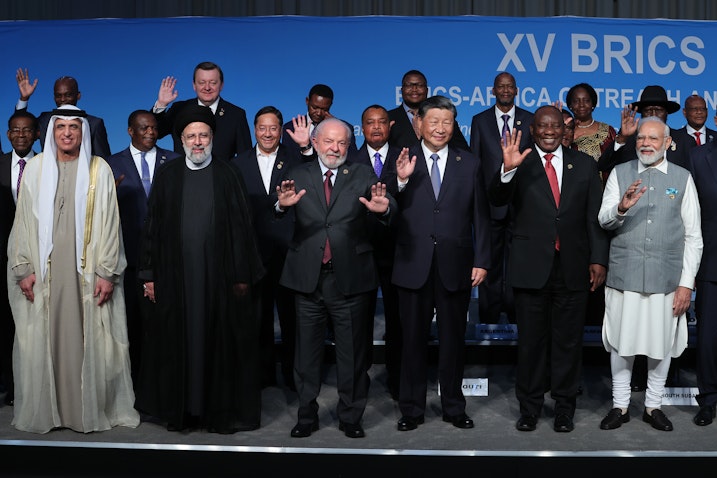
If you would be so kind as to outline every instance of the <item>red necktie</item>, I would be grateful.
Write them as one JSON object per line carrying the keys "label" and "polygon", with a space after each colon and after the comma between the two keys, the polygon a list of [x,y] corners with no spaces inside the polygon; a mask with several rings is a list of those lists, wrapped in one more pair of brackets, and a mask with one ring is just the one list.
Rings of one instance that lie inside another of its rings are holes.
{"label": "red necktie", "polygon": [[702,144],[701,143],[700,137],[701,133],[696,131],[694,133],[696,141],[696,143],[698,146]]}
{"label": "red necktie", "polygon": [[[551,153],[549,153],[544,156],[545,162],[545,169],[548,180],[549,181],[553,196],[557,208],[559,208],[560,202],[560,192],[559,185],[556,172],[550,160],[555,156]],[[559,251],[560,247],[559,238],[556,236],[555,249]]]}
{"label": "red necktie", "polygon": [[[326,177],[324,181],[324,190],[327,206],[330,202],[332,188],[331,177],[333,173],[329,169],[325,174]],[[331,251],[329,242],[327,234],[326,242],[323,254],[322,263],[324,264],[328,263],[331,259]]]}

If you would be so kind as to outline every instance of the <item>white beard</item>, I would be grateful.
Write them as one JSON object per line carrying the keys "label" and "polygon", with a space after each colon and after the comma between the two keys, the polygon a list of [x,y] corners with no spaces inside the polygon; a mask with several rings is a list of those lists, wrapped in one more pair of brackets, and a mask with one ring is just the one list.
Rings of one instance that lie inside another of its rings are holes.
{"label": "white beard", "polygon": [[327,155],[323,154],[323,155],[317,152],[317,154],[321,162],[325,166],[329,169],[336,169],[344,164],[347,158],[347,155],[345,155],[336,159],[332,157],[328,159]]}
{"label": "white beard", "polygon": [[186,157],[193,163],[199,165],[203,164],[211,155],[213,143],[209,143],[204,149],[201,153],[195,154],[192,153],[192,148],[187,146],[183,145]]}
{"label": "white beard", "polygon": [[650,155],[643,155],[638,148],[637,155],[639,160],[643,165],[647,167],[651,166],[655,163],[664,158],[666,150],[662,146],[659,150],[655,150],[654,154]]}

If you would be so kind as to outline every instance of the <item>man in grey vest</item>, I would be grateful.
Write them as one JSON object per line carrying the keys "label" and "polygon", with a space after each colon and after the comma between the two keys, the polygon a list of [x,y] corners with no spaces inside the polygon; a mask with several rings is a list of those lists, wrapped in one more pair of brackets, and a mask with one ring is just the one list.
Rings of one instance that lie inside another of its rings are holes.
{"label": "man in grey vest", "polygon": [[685,314],[689,306],[703,247],[700,223],[700,209],[695,185],[688,170],[665,160],[665,152],[672,142],[668,126],[658,117],[641,118],[637,136],[636,149],[637,159],[616,166],[608,178],[599,215],[600,226],[614,233],[611,243],[605,296],[606,308],[602,332],[604,346],[611,356],[613,407],[600,424],[600,429],[614,429],[629,421],[630,382],[635,355],[647,355],[648,377],[642,419],[657,430],[672,431],[673,425],[660,408],[671,358],[680,356],[687,345],[687,327]]}

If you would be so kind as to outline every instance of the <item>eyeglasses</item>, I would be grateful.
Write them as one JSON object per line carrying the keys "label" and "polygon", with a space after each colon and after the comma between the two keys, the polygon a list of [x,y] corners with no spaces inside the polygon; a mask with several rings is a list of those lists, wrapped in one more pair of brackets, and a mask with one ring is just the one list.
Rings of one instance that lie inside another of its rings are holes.
{"label": "eyeglasses", "polygon": [[15,135],[20,134],[29,134],[33,133],[34,129],[26,127],[24,128],[11,128],[9,131],[10,133]]}
{"label": "eyeglasses", "polygon": [[405,83],[401,86],[405,89],[421,89],[426,88],[426,83]]}

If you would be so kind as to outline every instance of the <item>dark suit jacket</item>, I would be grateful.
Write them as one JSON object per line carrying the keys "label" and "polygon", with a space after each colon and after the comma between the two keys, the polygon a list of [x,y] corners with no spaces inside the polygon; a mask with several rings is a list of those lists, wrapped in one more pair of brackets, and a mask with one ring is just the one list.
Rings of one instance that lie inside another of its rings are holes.
{"label": "dark suit jacket", "polygon": [[[87,115],[87,119],[89,124],[92,142],[92,154],[107,159],[112,154],[109,146],[107,134],[103,119],[92,115]],[[52,116],[52,112],[42,112],[38,118],[40,130],[40,138],[39,136],[40,148],[43,150],[49,122]]]}
{"label": "dark suit jacket", "polygon": [[[686,126],[676,130],[671,130],[673,137],[673,141],[684,144],[688,145],[689,149],[697,146],[696,141],[693,136],[688,133]],[[706,137],[701,138],[701,143],[704,144],[717,140],[717,131],[713,130],[709,128],[706,128]]]}
{"label": "dark suit jacket", "polygon": [[[12,157],[12,152],[0,155],[0,254],[0,264],[2,267],[2,279],[0,279],[0,284],[6,284],[6,279],[5,268],[7,264],[7,252],[8,240],[14,219],[15,211],[15,204],[12,193],[11,175]],[[0,291],[0,293],[7,301],[7,289]]]}
{"label": "dark suit jacket", "polygon": [[[388,143],[400,148],[420,145],[420,140],[417,138],[412,125],[402,105],[400,105],[396,108],[388,111],[390,121],[395,122],[391,129]],[[453,135],[449,143],[449,147],[466,151],[470,151],[469,146],[459,127],[457,121],[454,121]]]}
{"label": "dark suit jacket", "polygon": [[[293,155],[297,155],[303,162],[312,162],[317,159],[315,152],[315,150],[313,155],[301,155],[299,145],[291,138],[287,132],[287,130],[293,131],[294,130],[292,121],[287,121],[282,128],[282,138],[281,142],[288,150]],[[347,125],[352,132],[351,139],[351,143],[348,150],[348,157],[349,159],[354,156],[357,152],[356,140],[353,132],[354,130],[353,125],[343,120],[342,121]]]}
{"label": "dark suit jacket", "polygon": [[[610,172],[615,165],[630,161],[637,158],[636,147],[636,139],[637,133],[628,138],[625,143],[620,149],[616,151],[612,148],[608,148],[599,159],[598,163],[598,167],[601,172]],[[686,139],[670,127],[670,135],[673,139],[672,143],[667,150],[667,160],[684,168],[688,168],[689,156],[690,149],[696,145],[694,139],[685,133]]]}
{"label": "dark suit jacket", "polygon": [[[379,266],[387,265],[392,265],[394,259],[395,241],[395,232],[393,227],[388,227],[382,224],[377,220],[370,221],[372,242],[374,247],[374,256]],[[396,173],[396,160],[402,150],[389,146],[380,177],[376,179],[387,185],[387,190],[395,197],[397,192]],[[363,164],[372,167],[371,159],[368,155],[367,145],[364,143],[352,159],[353,162]]]}
{"label": "dark suit jacket", "polygon": [[[482,175],[486,191],[488,190],[495,174],[499,171],[503,162],[500,131],[493,106],[473,116],[471,126],[471,151],[481,162]],[[530,126],[534,114],[516,106],[512,133],[516,134],[518,129],[522,134],[519,148],[522,152],[533,144],[530,132]],[[501,220],[507,215],[508,207],[504,206],[498,207],[491,205],[490,209],[492,219]]]}
{"label": "dark suit jacket", "polygon": [[[375,174],[371,168],[364,165],[347,163],[338,168],[329,206],[326,204],[321,171],[318,161],[304,163],[292,169],[284,179],[294,179],[297,192],[305,188],[306,193],[293,208],[295,213],[295,230],[287,255],[280,284],[301,293],[312,293],[316,288],[319,280],[323,251],[327,236],[331,245],[332,259],[337,285],[343,295],[352,295],[372,291],[378,287],[378,276],[373,256],[373,250],[368,226],[370,211],[357,199],[362,196],[370,200],[371,188],[377,182]],[[381,219],[388,224],[396,213],[397,207],[395,199],[389,195],[389,214]]]}
{"label": "dark suit jacket", "polygon": [[552,269],[555,251],[554,243],[557,236],[560,240],[560,254],[567,287],[576,291],[589,289],[589,264],[607,265],[609,241],[605,231],[600,226],[597,218],[602,199],[602,185],[597,173],[595,161],[587,154],[562,147],[563,165],[560,207],[556,208],[549,183],[539,154],[533,145],[533,150],[518,168],[510,183],[501,183],[499,171],[494,177],[489,192],[491,202],[496,205],[511,205],[514,213],[514,226],[508,274],[512,279],[512,286],[517,288],[540,289],[545,285]]}
{"label": "dark suit jacket", "polygon": [[430,272],[434,255],[442,284],[450,291],[471,289],[471,268],[490,268],[490,228],[486,194],[479,176],[480,163],[470,152],[449,148],[447,162],[438,199],[435,198],[422,148],[417,145],[410,150],[410,156],[417,155],[415,169],[404,190],[397,195],[400,211],[396,227],[396,250],[393,275],[393,283],[401,287],[417,289],[424,285]]}
{"label": "dark suit jacket", "polygon": [[[116,179],[123,175],[125,176],[117,188],[117,198],[123,235],[124,247],[129,267],[138,267],[140,242],[147,211],[148,200],[129,148],[127,148],[109,157],[107,161],[111,168]],[[157,147],[156,152],[155,173],[165,162],[181,157],[174,152]]]}
{"label": "dark suit jacket", "polygon": [[285,254],[293,233],[293,209],[288,210],[286,218],[278,219],[274,213],[274,206],[278,199],[275,188],[279,185],[283,176],[301,162],[297,155],[291,155],[286,146],[280,145],[278,150],[274,167],[271,174],[270,191],[266,193],[256,157],[256,147],[244,152],[232,160],[241,172],[249,199],[259,250],[263,261],[266,265],[273,256]]}
{"label": "dark suit jacket", "polygon": [[[224,160],[230,160],[237,155],[252,148],[252,142],[245,110],[220,98],[215,115],[216,123],[216,128],[214,132],[212,157]],[[170,133],[172,137],[174,151],[181,156],[185,156],[180,136],[174,133],[174,125],[180,111],[188,104],[196,104],[197,98],[175,102],[172,106],[161,113],[155,114],[158,124],[158,137],[163,138]]]}
{"label": "dark suit jacket", "polygon": [[713,141],[692,149],[690,153],[689,169],[695,182],[701,208],[701,222],[704,245],[700,266],[697,279],[707,281],[717,281],[717,210],[714,206],[717,202],[717,142]]}

